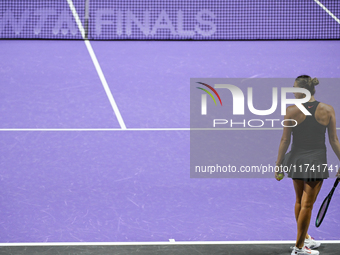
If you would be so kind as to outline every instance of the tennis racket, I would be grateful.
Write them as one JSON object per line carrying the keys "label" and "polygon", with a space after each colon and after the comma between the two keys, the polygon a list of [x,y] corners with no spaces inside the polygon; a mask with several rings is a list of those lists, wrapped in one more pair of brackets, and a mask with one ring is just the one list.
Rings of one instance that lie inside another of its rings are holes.
{"label": "tennis racket", "polygon": [[340,178],[338,177],[334,183],[332,190],[330,191],[328,195],[324,200],[320,208],[316,219],[315,226],[318,227],[320,226],[325,216],[327,211],[333,194],[335,189],[337,186],[339,182]]}

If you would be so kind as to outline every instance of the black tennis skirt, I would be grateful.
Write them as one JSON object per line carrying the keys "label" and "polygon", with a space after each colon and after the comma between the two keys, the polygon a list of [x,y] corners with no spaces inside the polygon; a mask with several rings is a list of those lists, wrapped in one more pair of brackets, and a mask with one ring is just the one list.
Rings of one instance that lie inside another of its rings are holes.
{"label": "black tennis skirt", "polygon": [[293,146],[291,151],[285,155],[284,159],[282,163],[283,168],[284,172],[288,173],[288,177],[295,179],[302,179],[308,181],[314,181],[322,179],[328,179],[329,175],[327,163],[326,148],[322,149],[306,149],[298,148]]}

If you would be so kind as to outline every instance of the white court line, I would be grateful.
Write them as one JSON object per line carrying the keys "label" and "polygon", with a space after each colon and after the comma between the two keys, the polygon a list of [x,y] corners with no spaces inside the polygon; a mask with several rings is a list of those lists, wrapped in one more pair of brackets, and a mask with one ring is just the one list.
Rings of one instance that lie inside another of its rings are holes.
{"label": "white court line", "polygon": [[336,21],[340,24],[340,20],[331,12],[320,2],[317,0],[313,0],[323,9]]}
{"label": "white court line", "polygon": [[0,133],[2,131],[10,132],[31,131],[82,131],[190,131],[190,128],[131,128],[127,129],[115,128],[2,128],[4,129],[0,129]]}
{"label": "white court line", "polygon": [[[260,244],[293,244],[297,241],[290,241],[186,241],[164,242],[55,242],[33,243],[0,243],[0,246],[122,246],[143,245],[240,245],[249,244],[253,245]],[[323,244],[340,244],[340,240],[318,240]]]}
{"label": "white court line", "polygon": [[45,132],[52,131],[56,132],[61,131],[111,131],[190,131],[190,128],[131,128],[127,129],[117,128],[2,128],[4,129],[0,129],[0,131],[7,132],[11,132],[32,131],[47,131]]}
{"label": "white court line", "polygon": [[105,91],[108,98],[116,116],[121,127],[121,129],[126,129],[126,126],[118,108],[118,107],[114,99],[105,77],[91,45],[89,41],[85,38],[85,30],[83,26],[73,3],[72,0],[67,0],[67,1],[72,12],[79,29],[84,40],[86,46],[100,79]]}
{"label": "white court line", "polygon": [[[209,131],[214,130],[219,131],[217,130],[226,131],[255,131],[266,130],[264,131],[273,130],[283,130],[283,128],[130,128],[126,129],[118,128],[0,128],[0,132],[23,132],[27,131],[32,132],[36,131],[53,132],[62,132],[71,131],[78,132],[85,131],[83,132],[89,131],[93,132],[94,131],[113,131],[111,132],[118,131],[183,131],[200,130],[204,131],[205,130]],[[340,128],[337,128],[337,130],[340,130]]]}
{"label": "white court line", "polygon": [[[205,130],[209,131],[214,130],[219,131],[247,131],[252,130],[250,131],[265,130],[265,131],[272,130],[283,130],[283,128],[130,128],[126,129],[116,128],[0,128],[0,132],[12,132],[33,131],[67,131],[183,131],[200,130],[204,131]],[[340,128],[337,128],[337,130],[340,130]]]}

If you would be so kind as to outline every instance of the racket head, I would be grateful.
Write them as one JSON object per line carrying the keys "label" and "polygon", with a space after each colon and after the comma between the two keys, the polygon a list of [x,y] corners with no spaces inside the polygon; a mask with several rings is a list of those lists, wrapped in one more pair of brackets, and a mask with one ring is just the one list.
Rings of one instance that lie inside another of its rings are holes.
{"label": "racket head", "polygon": [[315,226],[318,227],[320,226],[325,216],[331,200],[332,193],[330,193],[324,200],[320,208],[316,218]]}
{"label": "racket head", "polygon": [[320,226],[325,216],[327,211],[333,194],[335,189],[337,186],[339,182],[340,178],[337,178],[335,181],[332,189],[328,195],[324,200],[319,210],[318,214],[316,218],[315,226],[318,227]]}

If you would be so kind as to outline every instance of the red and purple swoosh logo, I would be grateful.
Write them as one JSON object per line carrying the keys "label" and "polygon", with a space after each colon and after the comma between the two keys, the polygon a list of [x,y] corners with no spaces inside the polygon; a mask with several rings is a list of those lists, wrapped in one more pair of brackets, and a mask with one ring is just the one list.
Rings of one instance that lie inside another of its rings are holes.
{"label": "red and purple swoosh logo", "polygon": [[[200,82],[196,82],[207,87],[217,96],[220,102],[220,103],[222,107],[222,102],[220,97],[216,90],[211,86],[207,84]],[[215,105],[217,105],[216,101],[213,95],[207,90],[203,88],[197,87],[197,88],[202,90],[204,91],[211,96],[211,97],[215,103]]]}

